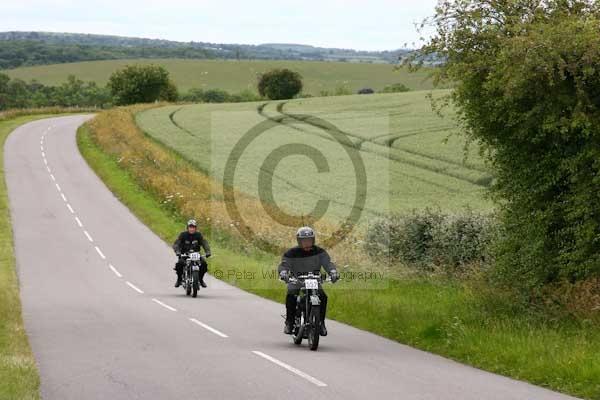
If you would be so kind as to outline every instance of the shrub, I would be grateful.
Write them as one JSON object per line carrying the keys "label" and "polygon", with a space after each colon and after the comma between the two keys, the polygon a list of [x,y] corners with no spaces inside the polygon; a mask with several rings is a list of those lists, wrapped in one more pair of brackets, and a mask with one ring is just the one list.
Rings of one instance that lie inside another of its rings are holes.
{"label": "shrub", "polygon": [[290,99],[299,94],[303,87],[302,78],[299,73],[288,69],[274,69],[259,76],[258,89],[260,95],[273,100],[279,100]]}
{"label": "shrub", "polygon": [[401,83],[396,83],[394,84],[385,86],[381,93],[398,93],[411,91],[408,87]]}
{"label": "shrub", "polygon": [[167,70],[161,66],[151,65],[128,65],[112,74],[109,79],[108,86],[117,104],[124,105],[142,103],[150,103],[160,100],[164,100],[168,101],[176,95],[176,88],[173,82],[169,78],[169,74]]}
{"label": "shrub", "polygon": [[438,211],[426,210],[406,215],[394,215],[380,219],[370,226],[367,233],[366,245],[369,255],[379,259],[388,258],[390,262],[399,262],[418,269],[431,270],[435,268],[441,268],[449,272],[459,272],[469,265],[489,262],[489,256],[492,242],[495,232],[493,221],[491,217],[467,211],[461,214],[453,215],[444,214]]}
{"label": "shrub", "polygon": [[362,88],[356,93],[363,95],[369,94],[373,94],[376,92],[373,89],[369,88]]}

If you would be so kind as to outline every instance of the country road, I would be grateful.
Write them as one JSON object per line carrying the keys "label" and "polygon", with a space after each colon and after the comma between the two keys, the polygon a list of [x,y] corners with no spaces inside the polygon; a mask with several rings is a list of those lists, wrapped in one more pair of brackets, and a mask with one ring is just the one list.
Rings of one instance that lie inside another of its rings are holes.
{"label": "country road", "polygon": [[170,247],[133,216],[111,193],[88,166],[78,151],[75,138],[76,128],[90,117],[70,116],[31,122],[10,134],[5,146],[5,168],[15,240],[17,263],[26,329],[40,370],[42,398],[50,400],[88,399],[382,399],[539,400],[566,399],[570,397],[450,361],[332,321],[328,321],[329,337],[323,338],[318,353],[296,347],[282,332],[283,305],[250,294],[211,278],[207,280],[209,288],[200,291],[198,299],[186,298],[182,290],[172,288],[175,276],[172,269],[175,259]]}

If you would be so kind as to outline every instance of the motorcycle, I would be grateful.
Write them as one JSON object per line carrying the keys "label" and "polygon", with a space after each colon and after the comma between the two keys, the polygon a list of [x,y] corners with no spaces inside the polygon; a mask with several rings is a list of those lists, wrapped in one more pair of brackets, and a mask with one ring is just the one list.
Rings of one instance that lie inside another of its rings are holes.
{"label": "motorcycle", "polygon": [[182,253],[181,258],[185,260],[185,265],[183,271],[182,282],[182,286],[185,291],[187,296],[193,295],[192,297],[196,298],[200,285],[200,268],[201,262],[206,258],[198,252],[191,252],[184,255]]}
{"label": "motorcycle", "polygon": [[[296,307],[296,311],[292,336],[293,341],[296,345],[300,345],[305,338],[308,339],[309,348],[313,351],[317,350],[319,344],[321,324],[321,303],[318,291],[320,286],[323,282],[323,277],[319,274],[310,273],[289,278],[290,283],[301,283],[300,291],[297,297]],[[329,278],[324,281],[330,282]]]}

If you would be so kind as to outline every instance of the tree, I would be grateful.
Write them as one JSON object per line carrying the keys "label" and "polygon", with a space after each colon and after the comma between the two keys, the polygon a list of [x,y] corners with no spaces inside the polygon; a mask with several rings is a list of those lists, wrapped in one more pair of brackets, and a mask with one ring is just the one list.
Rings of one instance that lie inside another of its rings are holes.
{"label": "tree", "polygon": [[274,69],[259,76],[258,89],[261,96],[274,100],[290,99],[299,94],[303,87],[302,78],[299,73],[288,69]]}
{"label": "tree", "polygon": [[458,0],[440,2],[431,22],[437,32],[416,57],[435,56],[446,61],[436,72],[436,82],[452,82],[456,86],[449,99],[456,105],[458,116],[471,139],[479,142],[487,152],[497,179],[493,191],[500,207],[503,230],[498,244],[496,273],[508,282],[528,290],[558,280],[574,281],[600,275],[600,87],[599,4],[592,0]]}
{"label": "tree", "polygon": [[0,73],[0,110],[4,110],[4,109],[8,108],[8,86],[10,79],[8,75]]}
{"label": "tree", "polygon": [[161,66],[151,65],[129,65],[113,73],[109,79],[108,86],[117,104],[122,105],[141,103],[150,103],[159,100],[171,100],[176,90],[175,85],[170,81],[168,71]]}

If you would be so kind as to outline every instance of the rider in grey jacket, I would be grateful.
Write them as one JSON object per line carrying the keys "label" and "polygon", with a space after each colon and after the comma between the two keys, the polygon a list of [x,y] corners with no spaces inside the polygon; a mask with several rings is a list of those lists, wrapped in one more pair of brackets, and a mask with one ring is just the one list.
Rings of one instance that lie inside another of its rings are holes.
{"label": "rider in grey jacket", "polygon": [[[326,250],[315,245],[315,232],[309,227],[303,227],[298,230],[296,235],[298,243],[297,246],[286,251],[278,268],[278,271],[281,279],[288,283],[286,299],[286,319],[284,333],[291,334],[292,332],[296,307],[296,298],[302,285],[300,282],[289,282],[290,276],[296,276],[308,273],[320,274],[322,267],[329,274],[333,283],[339,279],[339,275]],[[327,330],[324,323],[327,305],[327,297],[321,286],[319,289],[319,296],[321,300],[321,307],[322,311],[321,316],[322,321],[320,335],[327,336]]]}

